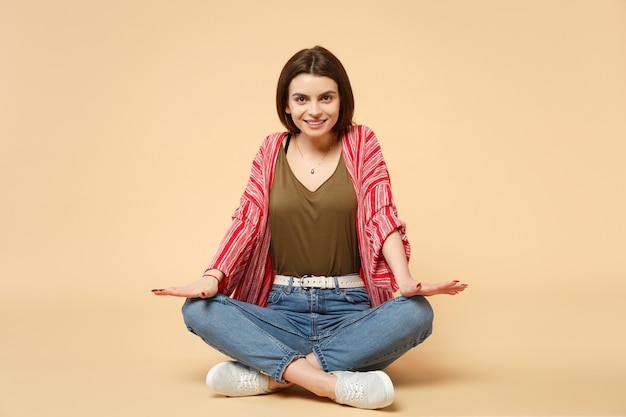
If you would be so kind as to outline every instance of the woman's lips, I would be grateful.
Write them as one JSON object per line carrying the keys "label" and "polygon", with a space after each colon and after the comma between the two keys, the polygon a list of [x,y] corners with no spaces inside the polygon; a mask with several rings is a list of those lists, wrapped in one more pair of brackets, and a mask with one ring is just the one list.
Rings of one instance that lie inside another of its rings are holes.
{"label": "woman's lips", "polygon": [[313,128],[317,128],[322,127],[326,120],[312,120],[310,121],[305,121],[305,122],[309,127]]}

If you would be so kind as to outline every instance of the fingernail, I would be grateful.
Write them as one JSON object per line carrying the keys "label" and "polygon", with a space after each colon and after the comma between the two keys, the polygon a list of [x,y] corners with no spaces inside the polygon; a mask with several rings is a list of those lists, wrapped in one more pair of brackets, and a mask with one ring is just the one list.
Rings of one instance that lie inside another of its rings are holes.
{"label": "fingernail", "polygon": [[154,292],[158,291],[162,291],[165,289],[153,289],[150,291]]}

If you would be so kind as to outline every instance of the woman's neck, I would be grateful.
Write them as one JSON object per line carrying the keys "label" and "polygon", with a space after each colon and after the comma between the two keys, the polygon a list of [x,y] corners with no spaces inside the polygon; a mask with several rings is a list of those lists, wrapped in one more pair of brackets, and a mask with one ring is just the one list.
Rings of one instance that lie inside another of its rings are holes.
{"label": "woman's neck", "polygon": [[302,133],[295,135],[297,141],[299,142],[300,146],[310,152],[318,152],[325,153],[329,151],[337,142],[336,135],[334,132],[331,132],[327,135],[316,137],[312,137]]}

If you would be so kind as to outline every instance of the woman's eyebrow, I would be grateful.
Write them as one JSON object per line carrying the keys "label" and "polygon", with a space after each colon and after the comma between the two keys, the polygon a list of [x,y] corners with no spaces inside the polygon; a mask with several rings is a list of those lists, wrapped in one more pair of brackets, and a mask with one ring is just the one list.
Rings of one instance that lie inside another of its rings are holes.
{"label": "woman's eyebrow", "polygon": [[[323,96],[333,94],[337,94],[337,92],[333,90],[329,90],[319,94],[319,96]],[[295,92],[291,95],[292,97],[296,96],[309,97],[308,95],[302,93],[296,92]]]}

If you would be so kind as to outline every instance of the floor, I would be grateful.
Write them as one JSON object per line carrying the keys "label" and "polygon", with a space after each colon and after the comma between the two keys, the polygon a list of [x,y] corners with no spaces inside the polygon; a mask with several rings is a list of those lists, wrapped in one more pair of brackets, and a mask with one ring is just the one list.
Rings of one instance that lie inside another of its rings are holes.
{"label": "floor", "polygon": [[[396,400],[391,407],[376,411],[354,409],[318,398],[296,387],[273,395],[243,398],[226,398],[215,395],[204,384],[205,374],[211,365],[225,358],[185,330],[180,318],[180,299],[153,297],[147,290],[131,302],[123,297],[105,304],[102,298],[89,297],[71,302],[57,298],[19,305],[15,300],[3,303],[0,318],[3,333],[0,416],[152,416],[207,415],[219,413],[275,415],[278,406],[282,413],[304,416],[363,415],[377,413],[401,416],[470,416],[515,415],[551,416],[580,415],[626,415],[626,366],[621,352],[607,343],[600,351],[595,343],[576,343],[593,338],[591,333],[576,340],[568,328],[562,328],[563,336],[548,337],[547,327],[536,326],[539,339],[514,337],[517,332],[508,332],[519,317],[507,310],[505,303],[495,307],[501,314],[493,315],[479,302],[481,293],[478,289],[473,297],[468,291],[465,298],[432,299],[437,315],[433,336],[387,369],[396,387]],[[500,327],[484,336],[478,331],[492,327],[499,322]],[[504,316],[511,326],[501,325]]]}

